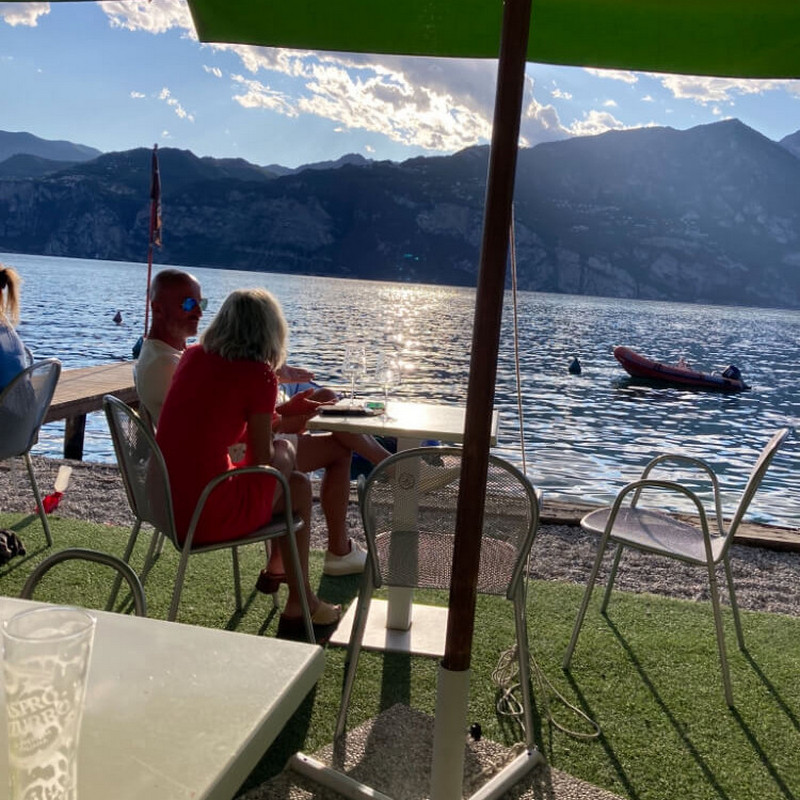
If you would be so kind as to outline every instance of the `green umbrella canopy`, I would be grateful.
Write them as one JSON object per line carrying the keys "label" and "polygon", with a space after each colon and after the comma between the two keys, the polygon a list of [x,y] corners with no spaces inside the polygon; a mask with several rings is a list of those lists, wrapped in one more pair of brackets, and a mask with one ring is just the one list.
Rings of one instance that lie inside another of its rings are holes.
{"label": "green umbrella canopy", "polygon": [[[800,0],[533,0],[527,60],[534,62],[689,74],[771,78],[800,76]],[[317,50],[479,58],[497,58],[503,4],[497,0],[405,0],[393,3],[377,0],[292,0],[188,0],[201,41],[239,43]]]}

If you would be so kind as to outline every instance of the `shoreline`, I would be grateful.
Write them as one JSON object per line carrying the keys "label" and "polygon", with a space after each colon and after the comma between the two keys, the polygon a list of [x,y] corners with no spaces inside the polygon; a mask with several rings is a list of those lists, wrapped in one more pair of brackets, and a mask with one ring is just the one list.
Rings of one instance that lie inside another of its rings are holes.
{"label": "shoreline", "polygon": [[[59,466],[66,464],[73,468],[70,483],[54,516],[75,518],[94,523],[130,528],[133,521],[117,465],[33,456],[34,469],[42,496],[51,492]],[[731,563],[737,598],[742,609],[800,616],[800,552],[755,546],[758,540],[739,545],[738,538],[731,551]],[[545,503],[542,520],[532,551],[530,577],[536,580],[560,580],[583,586],[588,578],[596,552],[596,538],[582,531],[577,523],[587,505]],[[708,581],[704,571],[676,561],[627,550],[622,560],[614,588],[625,591],[647,592],[692,601],[708,600]],[[0,462],[0,511],[12,513],[34,513],[34,500],[24,463],[20,458]],[[314,504],[312,512],[311,549],[324,550],[327,545],[325,525],[318,499],[318,482],[314,480]],[[353,487],[348,514],[348,526],[352,537],[361,544],[365,541]],[[724,576],[720,569],[723,603],[729,602]],[[748,531],[767,527],[749,524]]]}

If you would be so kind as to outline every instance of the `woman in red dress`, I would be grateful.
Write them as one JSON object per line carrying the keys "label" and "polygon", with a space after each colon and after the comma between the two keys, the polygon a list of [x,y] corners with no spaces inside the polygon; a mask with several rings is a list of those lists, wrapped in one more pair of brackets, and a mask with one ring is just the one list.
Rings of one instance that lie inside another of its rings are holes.
{"label": "woman in red dress", "polygon": [[[273,439],[273,419],[278,392],[276,373],[286,359],[287,325],[278,301],[265,289],[250,289],[231,292],[200,339],[200,343],[186,349],[172,379],[159,420],[157,436],[169,473],[178,535],[185,536],[199,495],[210,479],[234,467],[228,449],[238,442],[246,442],[246,464],[269,464],[281,470],[289,480],[292,510],[304,523],[296,538],[303,570],[303,587],[290,580],[288,599],[279,623],[278,635],[288,638],[304,638],[300,590],[305,590],[317,634],[337,624],[342,610],[319,599],[310,587],[307,571],[312,494],[308,476],[294,469],[295,453],[289,441]],[[274,477],[252,474],[221,484],[209,498],[193,538],[198,544],[240,537],[268,523],[273,513],[284,509],[285,499]],[[284,563],[290,563],[287,540],[280,540]],[[300,417],[297,425],[304,426],[306,418]]]}

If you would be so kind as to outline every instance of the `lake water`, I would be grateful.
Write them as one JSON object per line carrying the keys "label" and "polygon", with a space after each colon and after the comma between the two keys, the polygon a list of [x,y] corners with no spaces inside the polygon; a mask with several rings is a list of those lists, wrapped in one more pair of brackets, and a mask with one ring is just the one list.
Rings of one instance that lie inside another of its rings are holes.
{"label": "lake water", "polygon": [[[726,510],[730,510],[762,445],[777,427],[797,425],[800,415],[800,312],[707,306],[528,293],[518,295],[521,384],[525,456],[529,476],[549,497],[607,503],[624,483],[634,479],[652,453],[675,449],[708,459],[721,475]],[[402,382],[391,393],[399,399],[460,403],[465,399],[474,304],[474,289],[303,277],[227,270],[193,269],[211,303],[203,321],[209,321],[228,292],[237,287],[266,286],[280,299],[290,325],[290,363],[314,369],[319,382],[342,386],[343,343],[350,338],[364,341],[372,354],[387,348],[399,350],[406,368]],[[147,265],[0,253],[0,261],[16,267],[23,277],[21,337],[38,358],[57,356],[67,368],[131,359],[131,347],[143,331]],[[625,344],[658,360],[675,361],[681,356],[707,372],[736,363],[752,391],[731,395],[633,385],[610,353],[616,344]],[[778,455],[752,508],[754,519],[794,526],[800,525],[800,440],[794,436]],[[523,451],[518,414],[511,294],[506,301],[496,392],[501,424],[496,453],[520,465]],[[104,417],[98,412],[87,420],[85,459],[106,462],[115,460]],[[36,453],[60,458],[63,444],[63,422],[45,426]],[[577,354],[584,370],[579,377],[568,374],[568,364]],[[365,393],[379,393],[368,379],[361,387]],[[124,319],[118,326],[112,319],[118,309]]]}

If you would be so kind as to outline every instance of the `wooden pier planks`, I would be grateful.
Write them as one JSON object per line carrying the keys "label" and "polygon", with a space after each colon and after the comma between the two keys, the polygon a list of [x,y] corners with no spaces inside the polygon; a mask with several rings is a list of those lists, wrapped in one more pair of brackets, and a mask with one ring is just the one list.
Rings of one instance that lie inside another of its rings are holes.
{"label": "wooden pier planks", "polygon": [[133,379],[133,362],[126,361],[81,368],[63,370],[56,388],[52,403],[45,418],[45,423],[65,419],[64,458],[82,460],[86,414],[102,409],[102,400],[104,395],[111,394],[130,405],[138,405],[138,400]]}

